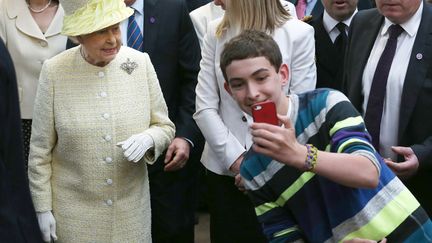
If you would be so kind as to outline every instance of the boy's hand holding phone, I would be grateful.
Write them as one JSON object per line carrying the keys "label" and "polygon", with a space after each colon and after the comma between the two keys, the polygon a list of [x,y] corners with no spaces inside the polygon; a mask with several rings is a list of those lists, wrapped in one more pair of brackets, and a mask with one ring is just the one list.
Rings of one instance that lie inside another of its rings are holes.
{"label": "boy's hand holding phone", "polygon": [[308,148],[297,141],[294,127],[288,117],[277,115],[278,121],[284,126],[276,126],[263,123],[253,123],[251,126],[251,130],[253,144],[252,147],[254,151],[270,157],[280,162],[299,169],[303,169]]}

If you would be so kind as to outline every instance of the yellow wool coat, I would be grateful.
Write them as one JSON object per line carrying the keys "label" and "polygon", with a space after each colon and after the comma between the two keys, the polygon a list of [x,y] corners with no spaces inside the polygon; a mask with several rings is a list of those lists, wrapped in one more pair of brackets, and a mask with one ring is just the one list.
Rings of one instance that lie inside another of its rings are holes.
{"label": "yellow wool coat", "polygon": [[[45,62],[42,69],[35,103],[29,161],[29,175],[32,197],[37,212],[52,211],[57,223],[58,242],[99,242],[103,243],[116,242],[151,242],[151,220],[150,199],[147,170],[145,162],[152,163],[167,147],[174,136],[174,124],[169,120],[166,105],[153,67],[147,54],[123,46],[114,60],[104,67],[99,67],[88,64],[80,55],[79,47],[68,50]],[[127,161],[117,143],[125,140],[135,133],[148,133],[155,141],[154,158],[145,157],[137,163]],[[126,73],[125,65],[135,66],[131,74]]]}

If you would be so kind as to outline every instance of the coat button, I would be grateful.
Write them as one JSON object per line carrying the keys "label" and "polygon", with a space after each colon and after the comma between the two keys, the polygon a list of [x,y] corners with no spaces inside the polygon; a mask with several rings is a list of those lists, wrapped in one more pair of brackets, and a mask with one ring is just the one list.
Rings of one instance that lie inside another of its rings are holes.
{"label": "coat button", "polygon": [[102,78],[105,76],[104,71],[103,73],[102,71],[98,73],[98,75],[101,79]]}
{"label": "coat button", "polygon": [[108,206],[112,206],[113,205],[113,201],[110,199],[109,198],[106,202],[106,203]]}
{"label": "coat button", "polygon": [[103,138],[107,141],[111,141],[112,137],[109,135],[107,135]]}
{"label": "coat button", "polygon": [[47,42],[45,41],[40,41],[40,45],[43,47],[46,47],[47,46]]}
{"label": "coat button", "polygon": [[107,119],[111,116],[107,113],[105,113],[102,115],[104,119]]}
{"label": "coat button", "polygon": [[419,60],[421,60],[423,57],[422,53],[417,53],[416,55],[416,59]]}
{"label": "coat button", "polygon": [[106,182],[108,185],[112,185],[113,182],[112,179],[107,179]]}
{"label": "coat button", "polygon": [[103,97],[107,97],[107,93],[103,91],[101,93],[100,91],[100,96]]}
{"label": "coat button", "polygon": [[105,160],[105,162],[110,164],[111,162],[112,164],[112,158],[110,157],[106,157]]}
{"label": "coat button", "polygon": [[241,116],[243,117],[241,118],[243,122],[247,122],[247,118],[245,116]]}

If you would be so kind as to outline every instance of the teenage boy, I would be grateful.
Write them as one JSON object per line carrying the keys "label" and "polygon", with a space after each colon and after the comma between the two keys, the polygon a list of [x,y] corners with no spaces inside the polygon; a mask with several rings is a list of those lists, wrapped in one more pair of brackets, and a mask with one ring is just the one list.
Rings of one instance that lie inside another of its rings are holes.
{"label": "teenage boy", "polygon": [[336,242],[359,238],[379,240],[385,237],[391,242],[432,242],[432,222],[411,193],[384,163],[382,159],[372,146],[361,116],[342,93],[328,89],[319,89],[301,94],[285,96],[282,87],[287,82],[289,70],[286,65],[281,63],[281,53],[276,43],[266,33],[255,31],[246,31],[226,44],[221,56],[220,66],[226,81],[225,88],[237,102],[244,112],[251,114],[251,105],[264,101],[274,101],[282,127],[261,123],[252,123],[250,127],[253,143],[240,166],[240,172],[245,187],[255,207],[256,213],[266,235],[270,242],[289,242],[299,240],[310,242]]}

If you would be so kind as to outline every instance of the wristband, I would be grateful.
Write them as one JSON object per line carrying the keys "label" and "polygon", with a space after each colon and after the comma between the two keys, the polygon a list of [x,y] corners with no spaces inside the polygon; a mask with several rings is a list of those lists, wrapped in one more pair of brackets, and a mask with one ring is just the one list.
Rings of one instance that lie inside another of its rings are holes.
{"label": "wristband", "polygon": [[306,144],[307,149],[307,153],[305,161],[305,171],[313,171],[316,166],[317,162],[318,149],[313,145],[311,144]]}

